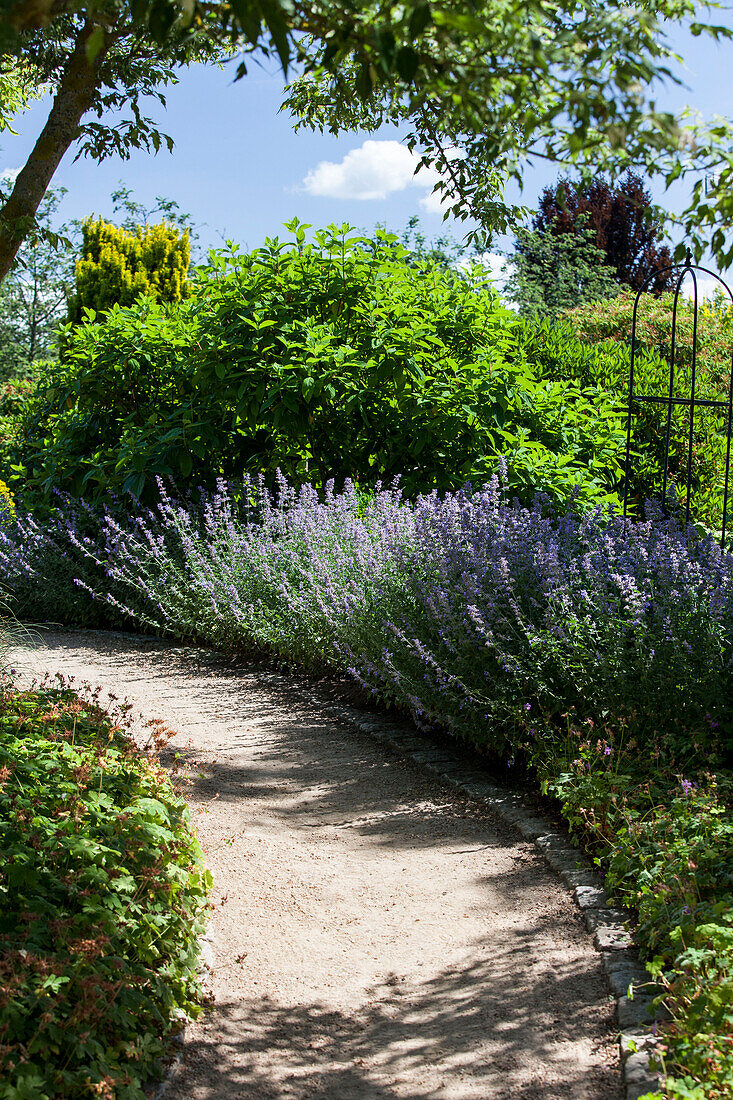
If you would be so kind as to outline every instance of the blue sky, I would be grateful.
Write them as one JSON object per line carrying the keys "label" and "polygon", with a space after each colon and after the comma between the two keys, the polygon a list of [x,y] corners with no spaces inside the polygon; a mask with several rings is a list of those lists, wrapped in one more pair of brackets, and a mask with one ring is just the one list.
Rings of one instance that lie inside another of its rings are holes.
{"label": "blue sky", "polygon": [[[249,76],[234,84],[232,71],[198,66],[181,72],[180,84],[169,89],[167,110],[155,108],[152,112],[175,141],[174,153],[136,154],[127,162],[111,159],[100,165],[68,155],[53,180],[70,191],[60,213],[65,218],[111,214],[110,193],[122,180],[142,203],[151,204],[157,194],[173,198],[202,225],[202,242],[214,246],[227,237],[253,248],[266,236],[282,233],[282,223],[294,216],[316,225],[346,221],[369,230],[379,221],[400,232],[410,216],[417,213],[428,238],[446,231],[441,215],[429,198],[430,184],[413,180],[409,155],[395,144],[400,132],[392,129],[373,135],[354,133],[337,138],[306,132],[294,133],[289,116],[279,112],[283,79],[274,66],[269,73],[253,65]],[[675,109],[688,102],[706,114],[733,115],[733,83],[729,78],[733,56],[733,46],[677,35],[673,44],[686,59],[688,91],[671,88],[658,96],[658,105]],[[44,122],[47,105],[40,102],[17,123],[18,137],[4,135],[0,147],[0,169],[16,169],[23,163]],[[545,166],[528,171],[524,198],[531,204],[543,186],[558,177],[555,168]],[[670,196],[655,195],[674,209],[685,196],[686,188]],[[455,225],[453,233],[460,238],[463,228]]]}

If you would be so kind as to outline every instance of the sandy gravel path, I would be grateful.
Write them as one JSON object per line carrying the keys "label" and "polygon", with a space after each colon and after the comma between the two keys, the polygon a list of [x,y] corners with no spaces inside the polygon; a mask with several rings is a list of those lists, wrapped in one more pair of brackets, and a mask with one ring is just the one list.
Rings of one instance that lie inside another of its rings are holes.
{"label": "sandy gravel path", "polygon": [[214,954],[214,1009],[187,1031],[184,1069],[167,1095],[172,1100],[306,1100],[621,1100],[612,1006],[597,956],[567,892],[534,850],[483,808],[361,734],[340,726],[288,691],[284,678],[200,652],[133,637],[46,633],[37,651],[15,654],[14,664],[25,674],[60,671],[128,698],[144,716],[162,719],[178,732],[172,747],[186,755],[192,776],[187,795],[215,883],[210,931]]}

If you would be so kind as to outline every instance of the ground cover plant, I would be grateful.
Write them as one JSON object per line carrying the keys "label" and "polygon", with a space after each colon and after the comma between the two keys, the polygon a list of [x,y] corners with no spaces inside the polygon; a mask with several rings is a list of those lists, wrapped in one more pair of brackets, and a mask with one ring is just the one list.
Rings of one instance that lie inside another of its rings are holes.
{"label": "ground cover plant", "polygon": [[186,1014],[196,1014],[201,999],[195,967],[209,881],[184,803],[174,792],[166,773],[131,742],[92,697],[84,700],[57,682],[22,692],[6,685],[0,699],[0,1096],[5,1100],[50,1100],[99,1096],[127,1100],[144,1097],[142,1084],[156,1077],[172,1033]]}
{"label": "ground cover plant", "polygon": [[[733,952],[729,913],[733,900],[733,828],[731,821],[733,718],[733,559],[711,539],[703,539],[660,515],[626,525],[616,512],[569,510],[559,515],[542,496],[529,507],[507,501],[495,478],[485,489],[407,499],[396,489],[364,493],[348,483],[342,493],[280,484],[276,499],[251,481],[181,504],[163,492],[157,506],[123,522],[109,513],[92,533],[68,527],[69,536],[89,564],[84,586],[131,622],[178,637],[197,638],[225,648],[256,649],[319,671],[325,666],[350,673],[370,694],[407,712],[422,726],[444,728],[495,760],[527,768],[560,803],[577,836],[598,856],[618,901],[639,911],[639,941],[654,971],[665,982],[672,1024],[665,1032],[666,1095],[714,1100],[729,1094],[733,1076],[728,993]],[[0,562],[10,585],[22,562],[23,517],[5,527]]]}

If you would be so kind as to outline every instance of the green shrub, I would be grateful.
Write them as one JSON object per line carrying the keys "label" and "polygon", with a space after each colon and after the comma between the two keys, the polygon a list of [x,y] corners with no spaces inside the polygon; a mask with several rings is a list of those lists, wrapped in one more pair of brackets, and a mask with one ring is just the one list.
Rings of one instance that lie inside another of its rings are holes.
{"label": "green shrub", "polygon": [[[719,293],[711,300],[702,301],[699,306],[697,337],[697,370],[705,385],[725,397],[729,386],[733,345],[733,309],[730,302]],[[578,307],[565,314],[582,343],[594,345],[611,340],[629,347],[631,336],[635,294],[625,290],[612,300]],[[655,295],[644,294],[640,301],[637,316],[637,347],[653,355],[670,353],[674,294]],[[680,297],[678,309],[675,346],[675,363],[682,368],[681,393],[689,389],[693,339],[693,306],[690,300]]]}
{"label": "green shrub", "polygon": [[[631,320],[625,313],[630,308],[628,295],[569,312],[564,321],[553,323],[528,320],[524,324],[521,340],[522,351],[539,377],[575,381],[584,392],[601,390],[625,406],[628,400]],[[700,408],[696,409],[691,472],[691,514],[715,530],[721,526],[726,446],[726,415]],[[636,406],[632,427],[633,459],[631,465],[630,502],[638,512],[646,499],[662,496],[667,410],[649,401]],[[635,393],[667,395],[670,368],[645,330],[635,358]],[[684,501],[687,483],[689,412],[677,407],[671,416],[669,477],[676,485],[679,499]],[[720,378],[709,356],[706,366],[701,358],[696,381],[697,398],[720,400]],[[680,361],[676,394],[688,396],[691,376],[689,357]],[[652,318],[664,331],[664,312],[657,298],[647,303]],[[704,318],[698,331],[705,331]]]}
{"label": "green shrub", "polygon": [[181,233],[173,226],[163,223],[153,226],[139,227],[133,232],[98,219],[86,219],[83,224],[82,257],[76,262],[75,289],[69,301],[69,321],[80,322],[86,310],[105,311],[115,304],[127,306],[143,295],[155,301],[176,302],[188,295],[188,285],[186,278],[190,259],[188,232]]}
{"label": "green shrub", "polygon": [[195,970],[209,875],[203,868],[200,848],[190,829],[187,809],[160,768],[141,754],[100,709],[67,690],[43,688],[28,692],[5,690],[0,708],[0,1098],[38,1100],[106,1095],[126,1100],[143,1097],[142,1082],[154,1076],[182,1014],[196,1014],[201,996]]}
{"label": "green shrub", "polygon": [[33,393],[48,364],[40,361],[34,364],[33,373],[22,377],[12,378],[0,383],[0,448],[7,447],[16,436],[21,427],[23,410],[27,402]]}
{"label": "green shrub", "polygon": [[111,308],[102,322],[81,324],[69,338],[64,360],[49,367],[22,411],[19,429],[6,449],[6,473],[26,498],[41,493],[48,497],[54,489],[68,490],[80,498],[116,488],[139,493],[155,474],[171,472],[170,462],[179,451],[182,439],[201,434],[203,427],[192,425],[192,407],[196,394],[190,350],[198,329],[188,304],[168,310],[146,298],[129,309]]}
{"label": "green shrub", "polygon": [[306,245],[303,227],[294,224],[295,242],[269,241],[255,253],[213,256],[190,301],[166,308],[145,298],[129,308],[114,307],[104,316],[65,331],[63,362],[49,372],[25,411],[20,439],[9,449],[8,474],[37,494],[59,489],[89,498],[118,489],[149,497],[157,475],[174,475],[179,487],[213,484],[216,478],[264,473],[270,481],[278,469],[295,482],[342,484],[349,477],[366,486],[399,476],[408,494],[433,488],[444,490],[487,480],[504,454],[511,488],[526,499],[539,489],[562,502],[577,488],[586,502],[604,498],[618,476],[624,431],[620,403],[591,386],[538,376],[518,345],[519,323],[477,271],[467,277],[430,262],[418,266],[395,238],[380,232],[373,240],[348,235],[347,229],[316,233],[314,245]]}
{"label": "green shrub", "polygon": [[511,273],[506,281],[505,292],[516,304],[522,316],[555,318],[564,311],[581,303],[594,302],[613,297],[619,289],[614,270],[607,264],[604,251],[596,245],[596,230],[587,224],[587,219],[583,219],[571,232],[558,232],[552,225],[544,230],[520,228],[517,232],[514,252],[511,257]]}

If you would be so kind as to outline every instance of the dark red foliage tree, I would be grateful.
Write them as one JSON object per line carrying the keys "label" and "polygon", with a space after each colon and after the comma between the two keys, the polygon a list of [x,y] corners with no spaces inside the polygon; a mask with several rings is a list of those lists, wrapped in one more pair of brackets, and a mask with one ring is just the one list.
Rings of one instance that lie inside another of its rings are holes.
{"label": "dark red foliage tree", "polygon": [[671,289],[674,283],[674,274],[662,271],[672,263],[669,248],[657,244],[661,223],[652,215],[650,196],[639,176],[630,171],[615,187],[600,177],[587,183],[576,183],[564,178],[555,187],[547,187],[540,196],[538,212],[534,220],[534,227],[538,232],[571,233],[576,231],[579,222],[595,230],[595,243],[605,254],[607,263],[613,270],[618,281],[637,290],[654,274],[646,289],[656,293]]}

